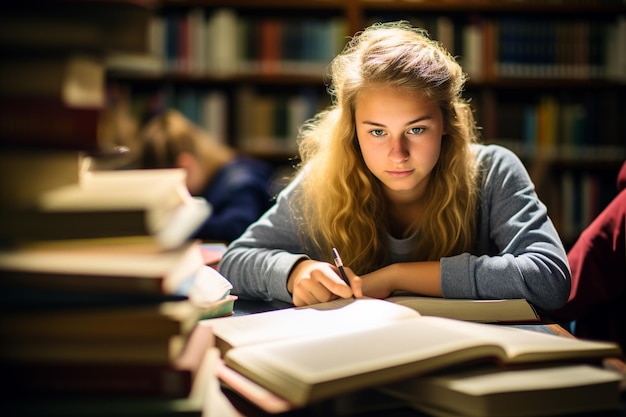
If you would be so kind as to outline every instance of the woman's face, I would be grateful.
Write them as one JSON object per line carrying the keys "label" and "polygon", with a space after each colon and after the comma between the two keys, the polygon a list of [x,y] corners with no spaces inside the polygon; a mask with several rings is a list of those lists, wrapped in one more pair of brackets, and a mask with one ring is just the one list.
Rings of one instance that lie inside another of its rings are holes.
{"label": "woman's face", "polygon": [[440,155],[442,137],[445,133],[442,113],[437,105],[416,95],[395,87],[379,86],[366,89],[356,99],[355,113],[356,131],[360,148],[368,168],[381,182],[388,198],[396,202],[410,202],[418,200],[422,197],[427,186],[430,174]]}

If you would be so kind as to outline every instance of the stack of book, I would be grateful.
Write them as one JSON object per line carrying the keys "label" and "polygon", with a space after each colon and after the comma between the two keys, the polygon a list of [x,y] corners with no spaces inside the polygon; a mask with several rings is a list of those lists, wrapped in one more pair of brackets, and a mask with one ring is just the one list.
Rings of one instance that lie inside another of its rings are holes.
{"label": "stack of book", "polygon": [[211,334],[196,324],[201,318],[231,314],[235,297],[230,295],[230,284],[204,261],[200,243],[190,238],[211,213],[206,201],[192,197],[186,188],[184,170],[95,170],[94,159],[114,149],[102,136],[106,105],[105,58],[108,51],[138,53],[146,51],[147,28],[152,12],[143,1],[30,1],[1,7],[0,49],[5,57],[0,65],[0,241],[0,315],[0,368],[8,383],[3,391],[3,409],[11,415],[153,415],[200,414],[207,399],[199,385],[208,381],[201,369],[212,340]]}

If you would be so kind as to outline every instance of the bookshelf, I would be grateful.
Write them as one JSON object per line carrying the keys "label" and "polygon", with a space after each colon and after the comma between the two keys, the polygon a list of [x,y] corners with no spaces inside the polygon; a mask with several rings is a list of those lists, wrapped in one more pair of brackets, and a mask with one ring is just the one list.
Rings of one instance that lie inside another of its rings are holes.
{"label": "bookshelf", "polygon": [[132,97],[135,111],[144,118],[160,106],[172,106],[244,152],[287,166],[296,155],[295,131],[301,122],[328,104],[324,74],[326,64],[343,46],[347,37],[373,22],[404,19],[427,29],[459,59],[470,78],[465,93],[472,99],[485,143],[502,143],[518,153],[529,169],[539,192],[568,247],[580,232],[615,194],[615,176],[626,155],[626,142],[620,133],[620,116],[626,112],[626,4],[620,0],[566,1],[428,0],[313,0],[305,2],[265,1],[262,6],[251,0],[161,0],[155,14],[151,40],[155,61],[150,70],[138,72],[119,67],[109,68],[107,82]]}

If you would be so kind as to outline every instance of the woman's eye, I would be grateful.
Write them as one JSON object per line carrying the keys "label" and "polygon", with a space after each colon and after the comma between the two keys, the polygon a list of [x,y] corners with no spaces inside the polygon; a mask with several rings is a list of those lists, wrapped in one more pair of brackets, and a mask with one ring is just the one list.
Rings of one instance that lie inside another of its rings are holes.
{"label": "woman's eye", "polygon": [[383,136],[385,132],[381,129],[375,129],[369,132],[374,136],[377,137]]}
{"label": "woman's eye", "polygon": [[417,135],[423,132],[425,129],[421,127],[414,127],[410,129],[409,129],[408,133],[410,134]]}

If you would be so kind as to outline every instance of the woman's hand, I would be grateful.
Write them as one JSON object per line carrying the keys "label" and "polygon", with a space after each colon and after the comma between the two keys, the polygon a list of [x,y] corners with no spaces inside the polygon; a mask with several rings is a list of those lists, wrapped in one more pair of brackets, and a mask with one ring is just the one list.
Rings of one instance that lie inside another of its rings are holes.
{"label": "woman's hand", "polygon": [[301,306],[330,301],[339,298],[362,297],[361,283],[361,279],[352,272],[349,268],[344,268],[350,282],[350,287],[343,281],[336,266],[323,262],[311,260],[305,260],[298,263],[291,272],[287,283],[289,291],[292,295],[293,302],[295,306]]}

